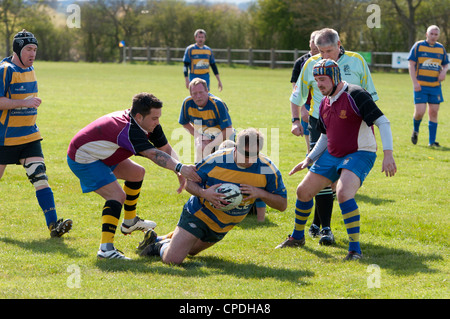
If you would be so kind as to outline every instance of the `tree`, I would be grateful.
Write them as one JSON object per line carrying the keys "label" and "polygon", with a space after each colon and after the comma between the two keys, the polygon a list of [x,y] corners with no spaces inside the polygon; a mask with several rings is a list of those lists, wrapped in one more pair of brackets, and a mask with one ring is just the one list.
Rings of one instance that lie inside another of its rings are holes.
{"label": "tree", "polygon": [[407,28],[408,32],[408,48],[412,47],[416,40],[416,10],[421,5],[422,0],[418,0],[414,5],[414,0],[406,0],[408,12],[406,13],[404,9],[399,5],[397,0],[391,0],[391,1],[403,24]]}
{"label": "tree", "polygon": [[5,46],[5,56],[10,55],[12,51],[11,48],[12,35],[21,30],[16,31],[15,29],[18,19],[19,15],[24,8],[23,0],[0,0],[0,20],[3,25],[2,32],[0,32],[4,34]]}

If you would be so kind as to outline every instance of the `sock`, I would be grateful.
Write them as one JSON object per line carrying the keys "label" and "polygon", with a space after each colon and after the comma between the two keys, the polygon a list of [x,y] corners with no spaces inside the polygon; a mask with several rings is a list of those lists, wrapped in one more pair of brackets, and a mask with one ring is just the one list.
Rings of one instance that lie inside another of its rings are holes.
{"label": "sock", "polygon": [[114,249],[114,238],[121,212],[122,204],[117,201],[113,200],[109,200],[105,202],[102,214],[102,232],[100,249],[106,251]]}
{"label": "sock", "polygon": [[159,254],[162,259],[165,250],[168,248],[171,241],[171,239],[168,239],[166,240],[162,242],[161,241],[161,245],[159,253]]}
{"label": "sock", "polygon": [[330,227],[333,205],[334,204],[333,193],[331,187],[326,187],[318,193],[315,197],[315,204],[321,223],[322,228],[326,227]]}
{"label": "sock", "polygon": [[291,235],[293,238],[298,240],[304,237],[304,233],[305,225],[314,205],[314,200],[312,200],[308,202],[303,202],[297,199],[296,203],[295,216],[295,226],[292,235]]}
{"label": "sock", "polygon": [[430,145],[436,142],[436,138],[437,130],[438,123],[429,121],[428,125],[429,131],[429,143]]}
{"label": "sock", "polygon": [[360,227],[360,215],[358,207],[354,199],[351,199],[339,204],[342,211],[342,214],[347,231],[349,238],[349,251],[354,251],[361,254],[361,250],[359,241]]}
{"label": "sock", "polygon": [[143,181],[137,182],[133,182],[125,181],[123,188],[126,194],[126,199],[124,203],[124,221],[125,225],[130,226],[134,224],[134,219],[136,216],[136,207]]}
{"label": "sock", "polygon": [[415,132],[419,132],[419,128],[422,120],[420,119],[421,120],[417,120],[413,118],[413,128]]}
{"label": "sock", "polygon": [[321,222],[318,211],[317,204],[314,208],[314,217],[312,223],[319,227],[321,226]]}
{"label": "sock", "polygon": [[50,187],[48,187],[43,189],[36,191],[36,195],[38,202],[40,206],[43,211],[46,221],[46,224],[48,228],[52,222],[53,223],[57,221],[57,216],[54,199],[53,193]]}

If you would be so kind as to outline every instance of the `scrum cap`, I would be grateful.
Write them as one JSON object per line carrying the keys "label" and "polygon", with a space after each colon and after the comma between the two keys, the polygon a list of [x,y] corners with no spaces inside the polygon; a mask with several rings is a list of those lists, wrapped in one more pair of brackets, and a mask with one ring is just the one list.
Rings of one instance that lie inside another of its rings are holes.
{"label": "scrum cap", "polygon": [[313,76],[325,75],[330,77],[332,81],[334,87],[338,87],[336,86],[342,81],[340,71],[338,64],[334,61],[330,59],[322,59],[314,65],[313,72]]}
{"label": "scrum cap", "polygon": [[23,30],[19,32],[14,36],[13,43],[13,50],[17,55],[18,56],[21,63],[23,64],[23,62],[21,58],[21,52],[23,48],[27,45],[32,44],[38,46],[38,42],[36,38],[32,33],[27,31],[24,28]]}

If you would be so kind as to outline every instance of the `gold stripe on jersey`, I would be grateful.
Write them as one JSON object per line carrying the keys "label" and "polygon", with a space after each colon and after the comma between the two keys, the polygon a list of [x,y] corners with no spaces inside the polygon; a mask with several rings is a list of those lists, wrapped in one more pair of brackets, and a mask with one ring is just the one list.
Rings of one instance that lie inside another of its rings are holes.
{"label": "gold stripe on jersey", "polygon": [[211,170],[208,174],[209,177],[215,178],[224,181],[229,181],[234,183],[251,185],[257,187],[265,187],[267,183],[267,179],[266,179],[265,175],[258,174],[254,173],[250,173],[228,169],[217,166]]}
{"label": "gold stripe on jersey", "polygon": [[191,51],[191,55],[211,55],[212,53],[210,49],[205,49],[201,48],[203,49],[194,49]]}
{"label": "gold stripe on jersey", "polygon": [[246,215],[235,216],[229,215],[221,211],[214,208],[208,203],[205,202],[205,206],[212,211],[218,220],[223,224],[231,224],[221,228],[218,224],[202,211],[200,210],[194,213],[194,217],[195,216],[207,224],[208,227],[215,232],[220,233],[225,233],[230,231],[234,226],[242,221],[246,216]]}
{"label": "gold stripe on jersey", "polygon": [[424,45],[420,45],[418,51],[421,52],[426,52],[436,54],[443,54],[444,52],[443,48],[441,47],[429,47]]}
{"label": "gold stripe on jersey", "polygon": [[9,118],[8,127],[21,127],[32,126],[36,123],[37,115],[38,114],[33,114],[35,115],[19,116],[12,116]]}
{"label": "gold stripe on jersey", "polygon": [[22,73],[18,72],[14,72],[13,74],[12,72],[11,84],[17,83],[21,83],[34,82],[36,81],[35,73],[33,72],[26,72]]}
{"label": "gold stripe on jersey", "polygon": [[6,146],[11,146],[24,144],[39,140],[42,138],[40,132],[36,132],[34,133],[26,136],[18,137],[14,137],[6,138],[4,144]]}
{"label": "gold stripe on jersey", "polygon": [[200,110],[191,107],[190,109],[189,107],[188,114],[191,116],[204,119],[204,120],[215,119],[215,115],[213,110]]}

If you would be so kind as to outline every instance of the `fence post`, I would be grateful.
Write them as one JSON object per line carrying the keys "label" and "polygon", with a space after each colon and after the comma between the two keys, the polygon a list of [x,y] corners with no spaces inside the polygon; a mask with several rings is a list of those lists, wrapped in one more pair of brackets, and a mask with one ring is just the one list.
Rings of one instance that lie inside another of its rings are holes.
{"label": "fence post", "polygon": [[131,63],[133,61],[132,52],[132,48],[130,45],[128,48],[128,59]]}
{"label": "fence post", "polygon": [[294,60],[292,61],[296,61],[298,58],[298,54],[299,56],[298,51],[298,50],[296,47],[294,50]]}
{"label": "fence post", "polygon": [[249,62],[249,66],[253,66],[253,52],[252,48],[249,48],[249,54],[248,52],[249,57],[248,55]]}
{"label": "fence post", "polygon": [[151,49],[149,45],[147,48],[147,60],[150,64],[151,60]]}
{"label": "fence post", "polygon": [[166,62],[169,64],[171,60],[170,47],[167,47],[166,56]]}
{"label": "fence post", "polygon": [[228,65],[231,66],[231,60],[232,62],[231,55],[231,49],[229,46],[227,49],[227,55]]}
{"label": "fence post", "polygon": [[275,51],[272,47],[271,49],[270,56],[271,61],[270,66],[271,64],[271,69],[274,69],[276,64],[275,57]]}

